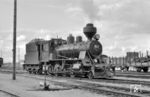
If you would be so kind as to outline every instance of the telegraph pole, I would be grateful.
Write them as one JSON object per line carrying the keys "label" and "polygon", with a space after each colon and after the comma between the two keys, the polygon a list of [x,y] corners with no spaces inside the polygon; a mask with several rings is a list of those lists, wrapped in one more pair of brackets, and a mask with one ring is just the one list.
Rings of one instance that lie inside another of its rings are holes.
{"label": "telegraph pole", "polygon": [[13,27],[13,75],[12,79],[15,80],[16,80],[16,36],[17,22],[17,0],[14,0],[14,19],[13,24],[14,22]]}

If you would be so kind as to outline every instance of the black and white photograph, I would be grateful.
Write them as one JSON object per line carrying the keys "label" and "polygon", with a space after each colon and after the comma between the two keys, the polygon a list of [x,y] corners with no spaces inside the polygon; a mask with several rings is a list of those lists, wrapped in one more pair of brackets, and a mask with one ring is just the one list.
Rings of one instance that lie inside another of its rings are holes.
{"label": "black and white photograph", "polygon": [[150,97],[150,10],[150,0],[0,0],[0,97]]}

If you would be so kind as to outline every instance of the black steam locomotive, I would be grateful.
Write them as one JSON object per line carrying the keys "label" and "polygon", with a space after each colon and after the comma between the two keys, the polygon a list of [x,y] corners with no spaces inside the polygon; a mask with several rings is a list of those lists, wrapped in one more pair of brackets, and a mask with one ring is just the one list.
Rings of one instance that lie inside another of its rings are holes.
{"label": "black steam locomotive", "polygon": [[0,67],[2,67],[3,63],[3,59],[4,58],[0,57]]}
{"label": "black steam locomotive", "polygon": [[87,24],[85,28],[84,26],[84,33],[86,36],[88,40],[86,41],[82,41],[82,37],[80,36],[79,35],[76,39],[76,42],[74,42],[74,38],[71,34],[67,39],[67,41],[60,38],[53,39],[46,41],[41,39],[37,39],[33,40],[27,44],[26,45],[26,51],[24,68],[30,73],[43,73],[43,71],[46,71],[48,74],[57,76],[59,75],[63,75],[67,76],[67,75],[72,77],[77,76],[84,76],[89,78],[90,79],[96,77],[103,77],[108,78],[112,76],[112,74],[109,69],[107,65],[104,63],[103,62],[100,56],[101,56],[102,52],[102,46],[100,42],[97,40],[99,40],[99,36],[100,35],[96,34],[96,28],[92,25],[94,24]]}

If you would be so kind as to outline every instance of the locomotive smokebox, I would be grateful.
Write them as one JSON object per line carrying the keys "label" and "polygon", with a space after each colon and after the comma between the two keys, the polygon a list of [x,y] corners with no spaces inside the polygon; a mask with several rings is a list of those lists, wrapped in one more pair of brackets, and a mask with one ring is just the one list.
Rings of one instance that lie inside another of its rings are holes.
{"label": "locomotive smokebox", "polygon": [[88,40],[92,40],[92,37],[96,34],[97,30],[96,27],[94,27],[92,23],[88,23],[86,26],[86,27],[83,28],[83,31],[85,35],[88,39]]}

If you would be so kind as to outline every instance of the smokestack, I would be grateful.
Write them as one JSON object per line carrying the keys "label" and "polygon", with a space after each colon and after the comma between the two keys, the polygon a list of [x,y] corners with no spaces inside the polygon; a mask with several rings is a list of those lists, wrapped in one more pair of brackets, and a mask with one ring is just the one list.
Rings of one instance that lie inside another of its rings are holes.
{"label": "smokestack", "polygon": [[94,27],[92,23],[88,23],[86,26],[86,27],[83,28],[83,32],[87,38],[88,40],[92,40],[92,37],[96,34],[97,30],[96,27]]}

